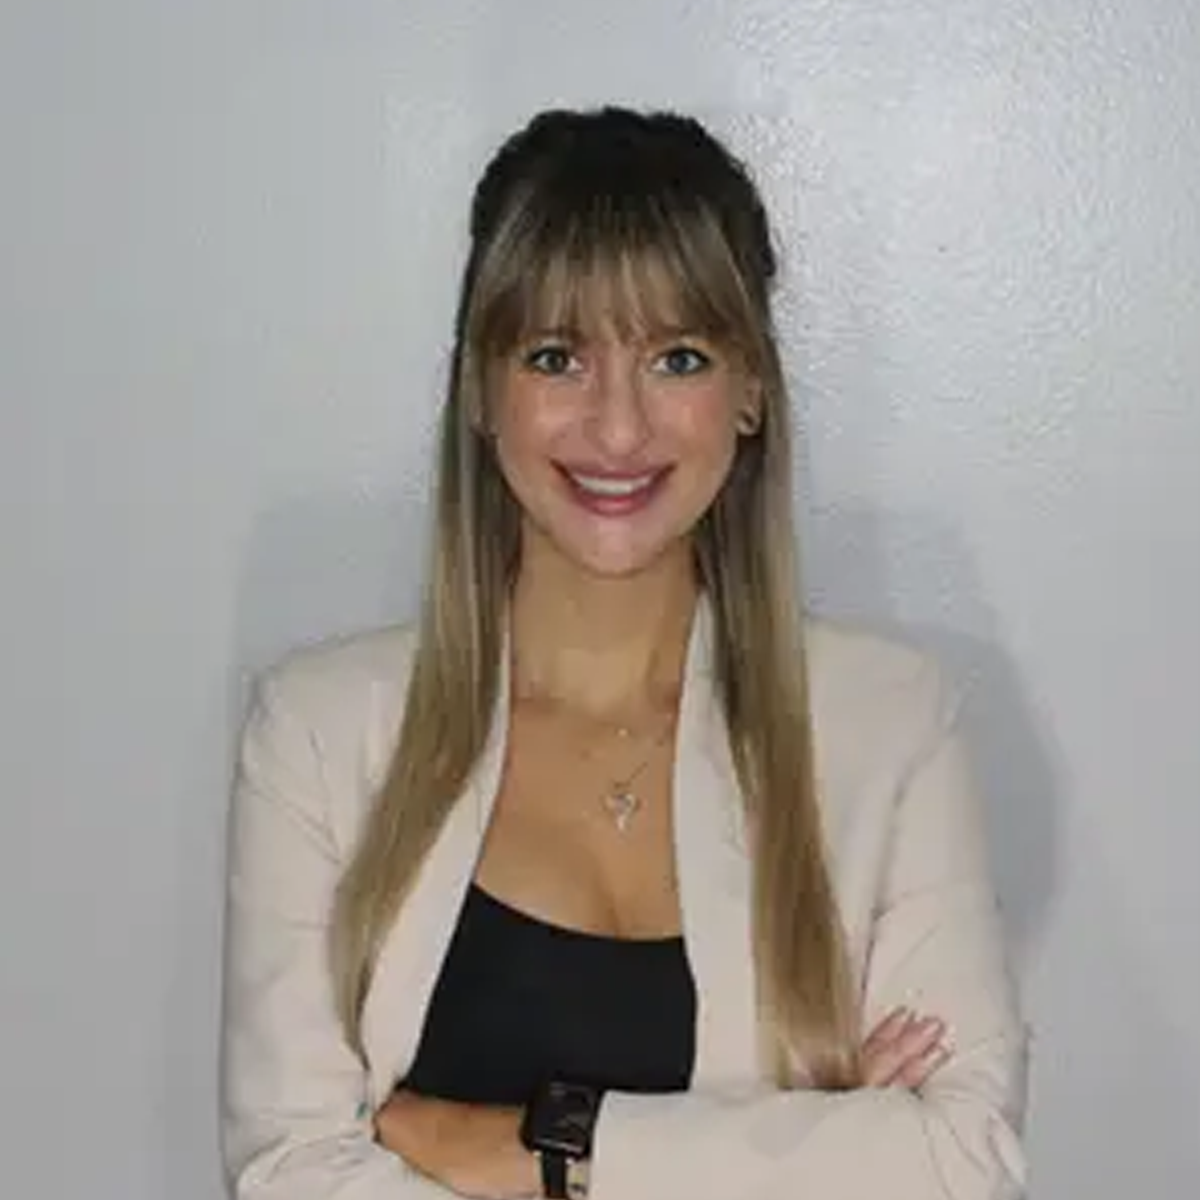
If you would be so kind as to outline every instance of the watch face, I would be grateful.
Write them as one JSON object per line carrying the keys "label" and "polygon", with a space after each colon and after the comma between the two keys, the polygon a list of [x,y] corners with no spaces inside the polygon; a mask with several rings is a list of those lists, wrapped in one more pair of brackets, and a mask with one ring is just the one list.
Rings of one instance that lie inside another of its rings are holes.
{"label": "watch face", "polygon": [[596,1109],[596,1091],[590,1087],[560,1083],[553,1083],[548,1087],[543,1104],[539,1106],[538,1120],[535,1125],[534,1136],[540,1148],[563,1153],[573,1158],[587,1157],[590,1151],[591,1138]]}

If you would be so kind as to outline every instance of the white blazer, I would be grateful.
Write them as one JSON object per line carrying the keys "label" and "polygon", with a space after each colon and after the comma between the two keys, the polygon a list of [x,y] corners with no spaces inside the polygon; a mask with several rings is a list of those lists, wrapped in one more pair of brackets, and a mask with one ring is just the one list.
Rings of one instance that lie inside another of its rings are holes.
{"label": "white blazer", "polygon": [[[1005,1200],[1024,1194],[1023,1118],[1027,1040],[1006,962],[982,836],[981,816],[949,699],[935,667],[912,650],[819,621],[808,630],[817,766],[833,876],[856,980],[864,991],[868,1029],[891,1007],[904,1003],[947,1020],[954,1054],[918,1095],[901,1087],[833,1093],[775,1088],[758,1058],[750,941],[750,867],[741,830],[737,784],[714,698],[710,668],[711,614],[702,600],[688,648],[676,748],[673,801],[683,930],[698,992],[697,1051],[691,1090],[667,1095],[606,1094],[595,1134],[591,1194],[594,1200]],[[221,1122],[225,1161],[237,1200],[433,1200],[451,1195],[373,1141],[371,1116],[413,1060],[428,1000],[477,859],[500,775],[508,723],[506,673],[490,739],[383,949],[364,1013],[365,1068],[344,1041],[332,1004],[325,945],[332,895],[393,749],[414,643],[411,630],[396,628],[297,653],[263,677],[246,726],[231,814]]]}

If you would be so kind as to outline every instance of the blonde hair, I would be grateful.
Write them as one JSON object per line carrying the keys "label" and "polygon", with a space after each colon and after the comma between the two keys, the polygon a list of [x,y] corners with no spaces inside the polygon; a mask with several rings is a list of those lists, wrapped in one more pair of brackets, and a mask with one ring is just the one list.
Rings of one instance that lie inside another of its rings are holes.
{"label": "blonde hair", "polygon": [[632,325],[669,320],[721,340],[741,355],[761,390],[761,425],[739,444],[729,478],[694,533],[694,562],[713,614],[714,680],[746,809],[753,868],[753,937],[762,1031],[780,1086],[795,1085],[799,1071],[822,1087],[847,1087],[857,1082],[857,1022],[841,927],[826,861],[816,787],[796,569],[788,402],[769,309],[775,262],[766,215],[744,168],[696,122],[678,115],[607,110],[543,113],[501,147],[479,182],[472,209],[471,246],[461,290],[450,384],[442,418],[432,557],[404,713],[393,760],[336,899],[331,949],[337,1001],[348,1039],[361,1053],[361,1013],[380,947],[484,745],[497,704],[507,601],[519,562],[519,513],[484,434],[488,367],[532,329],[579,325],[601,290]]}

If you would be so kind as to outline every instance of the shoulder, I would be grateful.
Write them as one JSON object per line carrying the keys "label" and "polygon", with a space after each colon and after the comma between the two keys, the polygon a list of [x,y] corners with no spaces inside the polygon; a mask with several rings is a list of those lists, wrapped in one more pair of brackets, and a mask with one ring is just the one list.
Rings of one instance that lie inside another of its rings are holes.
{"label": "shoulder", "polygon": [[256,676],[248,729],[265,731],[283,746],[292,745],[292,751],[315,755],[327,782],[339,792],[367,792],[379,781],[391,756],[402,713],[417,642],[417,629],[411,625],[398,625],[334,638],[295,649]]}
{"label": "shoulder", "polygon": [[906,701],[926,696],[941,685],[943,675],[934,657],[908,641],[861,626],[824,617],[808,617],[805,622],[805,642],[811,686],[829,698],[855,702],[889,698]]}
{"label": "shoulder", "polygon": [[960,695],[934,657],[911,643],[862,627],[823,618],[810,618],[806,623],[806,646],[811,709],[817,753],[828,771],[838,775],[868,771],[901,774],[911,766],[952,723],[960,703]]}
{"label": "shoulder", "polygon": [[257,678],[258,688],[278,701],[316,711],[353,702],[355,698],[380,689],[404,688],[416,647],[416,628],[411,625],[395,625],[336,637],[296,648],[265,669]]}

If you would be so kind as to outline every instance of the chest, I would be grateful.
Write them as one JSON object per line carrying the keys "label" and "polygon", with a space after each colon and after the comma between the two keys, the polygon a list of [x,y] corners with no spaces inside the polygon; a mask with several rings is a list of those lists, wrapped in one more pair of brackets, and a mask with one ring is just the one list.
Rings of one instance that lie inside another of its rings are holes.
{"label": "chest", "polygon": [[474,878],[484,889],[544,921],[596,934],[633,938],[672,936],[681,930],[673,815],[675,782],[673,729],[666,727],[647,736],[606,736],[540,715],[515,712],[510,725],[505,758]]}

